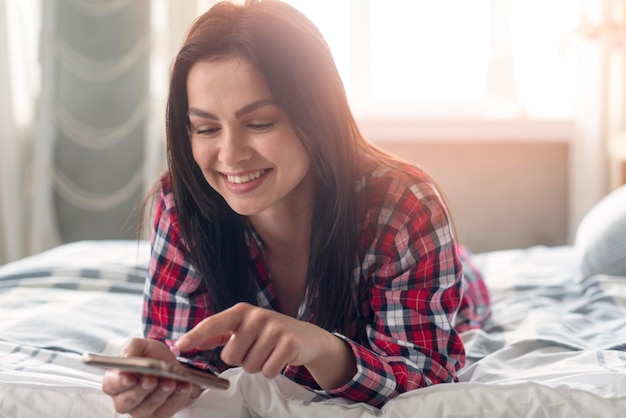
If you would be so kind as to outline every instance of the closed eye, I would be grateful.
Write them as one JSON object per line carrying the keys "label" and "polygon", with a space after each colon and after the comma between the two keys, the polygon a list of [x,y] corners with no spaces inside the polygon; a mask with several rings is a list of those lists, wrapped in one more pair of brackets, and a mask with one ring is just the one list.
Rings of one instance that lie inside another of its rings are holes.
{"label": "closed eye", "polygon": [[251,129],[256,130],[264,130],[272,128],[275,124],[275,122],[269,122],[271,123],[254,124],[250,124],[248,125]]}
{"label": "closed eye", "polygon": [[195,130],[196,134],[201,135],[212,135],[219,131],[220,128],[207,128],[209,129],[205,129]]}

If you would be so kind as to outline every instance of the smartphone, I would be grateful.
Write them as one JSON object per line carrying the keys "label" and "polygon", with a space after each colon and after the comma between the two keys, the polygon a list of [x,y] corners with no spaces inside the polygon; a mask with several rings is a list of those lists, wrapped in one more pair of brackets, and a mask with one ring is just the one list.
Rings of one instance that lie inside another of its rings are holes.
{"label": "smartphone", "polygon": [[139,357],[122,357],[108,356],[89,353],[83,354],[83,363],[90,365],[105,368],[116,369],[141,374],[145,374],[169,378],[176,380],[183,381],[195,384],[203,388],[227,390],[230,386],[229,381],[212,374],[212,372],[205,372],[169,363],[162,360]]}

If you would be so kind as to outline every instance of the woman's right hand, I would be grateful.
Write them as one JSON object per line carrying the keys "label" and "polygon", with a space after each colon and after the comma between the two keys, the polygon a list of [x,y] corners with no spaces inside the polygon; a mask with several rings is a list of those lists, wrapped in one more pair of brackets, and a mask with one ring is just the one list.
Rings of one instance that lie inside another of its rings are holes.
{"label": "woman's right hand", "polygon": [[[103,391],[112,397],[115,410],[119,413],[131,414],[134,418],[149,417],[153,418],[170,417],[187,405],[191,398],[199,396],[201,389],[194,385],[169,379],[109,369],[105,373],[102,386]],[[120,354],[123,357],[143,357],[159,359],[178,364],[175,356],[165,344],[154,340],[135,338],[126,342]]]}

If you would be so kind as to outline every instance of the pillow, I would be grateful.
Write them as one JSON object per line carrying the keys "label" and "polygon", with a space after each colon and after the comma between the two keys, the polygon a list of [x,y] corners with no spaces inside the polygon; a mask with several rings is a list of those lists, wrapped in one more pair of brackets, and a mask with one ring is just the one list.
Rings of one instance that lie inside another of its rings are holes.
{"label": "pillow", "polygon": [[576,231],[575,244],[576,252],[580,260],[583,277],[587,277],[597,274],[620,275],[626,276],[626,185],[623,185],[606,196],[591,209],[583,218]]}

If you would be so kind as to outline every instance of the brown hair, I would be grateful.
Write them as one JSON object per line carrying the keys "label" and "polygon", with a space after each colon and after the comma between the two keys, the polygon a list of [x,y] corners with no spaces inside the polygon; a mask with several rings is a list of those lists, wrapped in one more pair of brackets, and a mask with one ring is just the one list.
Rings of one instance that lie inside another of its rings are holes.
{"label": "brown hair", "polygon": [[211,61],[236,56],[249,61],[265,80],[274,99],[285,112],[311,159],[311,169],[322,193],[317,196],[314,210],[307,280],[307,306],[313,322],[329,330],[343,330],[354,313],[354,300],[351,292],[358,240],[355,186],[358,156],[366,152],[384,160],[389,158],[367,143],[360,134],[348,104],[344,88],[329,49],[320,32],[305,16],[288,4],[275,0],[251,0],[242,5],[220,2],[194,21],[173,64],[167,109],[167,146],[169,173],[179,218],[181,236],[188,247],[186,252],[207,286],[213,305],[219,311],[241,300],[256,304],[244,236],[245,224],[243,218],[231,210],[219,194],[209,186],[193,158],[188,132],[187,77],[192,66],[199,61]]}

